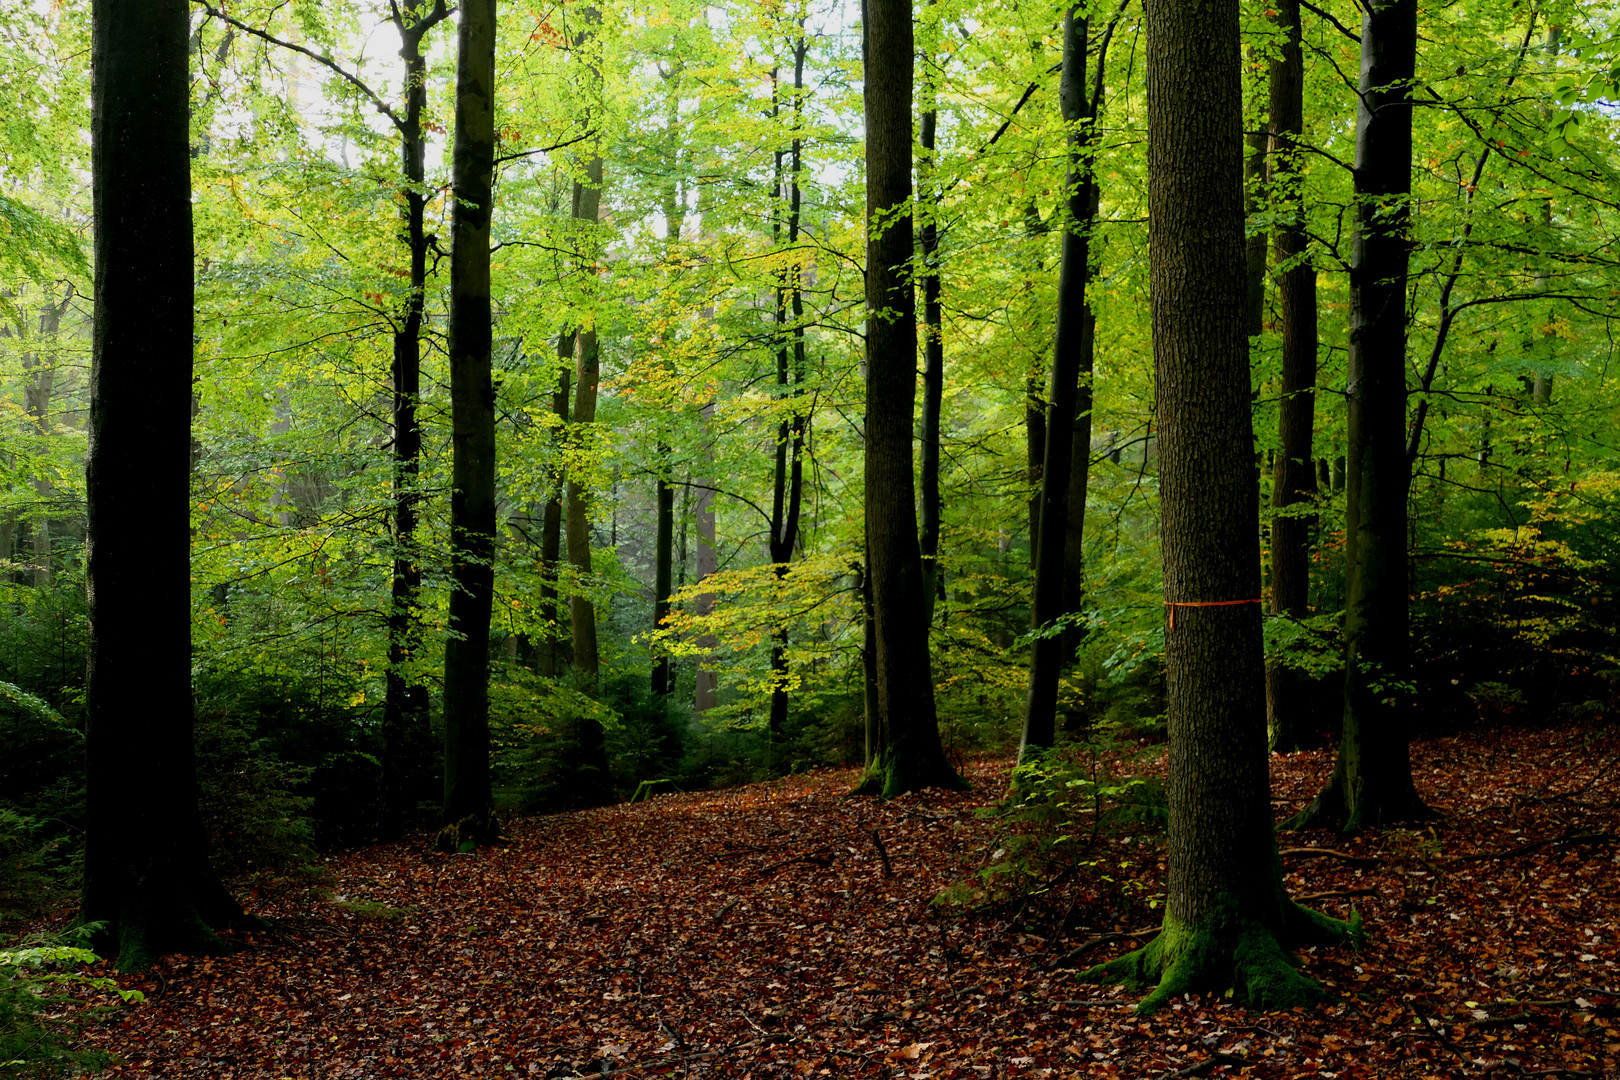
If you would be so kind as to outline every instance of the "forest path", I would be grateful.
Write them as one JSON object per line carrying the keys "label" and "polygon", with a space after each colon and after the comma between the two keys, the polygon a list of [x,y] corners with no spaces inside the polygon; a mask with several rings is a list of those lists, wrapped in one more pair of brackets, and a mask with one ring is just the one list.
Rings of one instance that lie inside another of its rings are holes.
{"label": "forest path", "polygon": [[[998,841],[993,823],[973,812],[1003,791],[1006,763],[971,765],[972,794],[927,793],[885,803],[844,798],[856,774],[828,769],[766,784],[512,822],[510,845],[458,856],[428,853],[424,839],[334,855],[334,903],[281,901],[258,909],[282,921],[278,933],[245,935],[246,950],[226,958],[169,958],[147,975],[122,980],[149,997],[90,1029],[96,1042],[126,1058],[109,1076],[177,1078],[567,1077],[581,1075],[715,1077],[1316,1076],[1619,1075],[1620,845],[1615,842],[1616,736],[1597,727],[1466,733],[1413,746],[1420,790],[1449,815],[1432,830],[1283,836],[1291,890],[1340,916],[1353,901],[1368,920],[1367,949],[1312,949],[1302,963],[1340,997],[1311,1013],[1253,1014],[1211,996],[1187,999],[1149,1020],[1134,1017],[1132,994],[1074,983],[1073,972],[1130,943],[1095,938],[1152,925],[1163,872],[1159,849],[1113,839],[1093,850],[1097,863],[1025,909],[943,918],[931,898],[982,865]],[[1272,758],[1279,816],[1315,791],[1332,762],[1327,751]],[[876,829],[894,869],[886,878],[871,832]],[[1360,862],[1288,849],[1329,847]],[[1141,872],[1145,886],[1119,884]]]}

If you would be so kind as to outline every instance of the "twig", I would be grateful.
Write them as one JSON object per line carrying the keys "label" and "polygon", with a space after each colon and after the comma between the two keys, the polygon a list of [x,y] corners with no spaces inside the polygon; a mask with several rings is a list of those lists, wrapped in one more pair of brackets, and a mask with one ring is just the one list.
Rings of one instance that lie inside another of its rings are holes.
{"label": "twig", "polygon": [[1446,861],[1443,865],[1498,859],[1504,859],[1526,854],[1552,844],[1564,844],[1610,842],[1620,839],[1615,833],[1589,833],[1545,838],[1499,852],[1485,852],[1459,856]]}
{"label": "twig", "polygon": [[1241,1066],[1251,1064],[1245,1057],[1217,1051],[1208,1058],[1177,1070],[1173,1069],[1164,1074],[1165,1080],[1206,1075],[1214,1070],[1216,1066],[1224,1064]]}
{"label": "twig", "polygon": [[1300,896],[1295,898],[1296,902],[1304,902],[1333,898],[1366,895],[1377,895],[1378,889],[1370,888],[1356,888],[1324,891]]}
{"label": "twig", "polygon": [[1072,949],[1056,962],[1052,967],[1060,967],[1087,951],[1097,946],[1115,941],[1153,936],[1159,931],[1160,927],[1149,927],[1142,930],[1130,932],[1116,932],[1095,936]]}
{"label": "twig", "polygon": [[785,867],[800,862],[809,862],[820,866],[824,868],[832,865],[833,859],[822,854],[830,850],[829,846],[810,853],[795,856],[782,860],[763,869],[755,876],[754,880],[758,880],[768,876]]}
{"label": "twig", "polygon": [[1315,857],[1329,857],[1338,859],[1354,865],[1375,866],[1380,864],[1381,860],[1375,857],[1358,856],[1332,849],[1309,847],[1283,849],[1279,851],[1279,856],[1296,856],[1304,858]]}
{"label": "twig", "polygon": [[891,863],[879,833],[876,829],[871,829],[870,835],[875,845],[882,864],[884,878],[891,878],[893,874]]}
{"label": "twig", "polygon": [[719,924],[730,911],[739,903],[741,898],[735,898],[716,912],[711,921],[715,924]]}

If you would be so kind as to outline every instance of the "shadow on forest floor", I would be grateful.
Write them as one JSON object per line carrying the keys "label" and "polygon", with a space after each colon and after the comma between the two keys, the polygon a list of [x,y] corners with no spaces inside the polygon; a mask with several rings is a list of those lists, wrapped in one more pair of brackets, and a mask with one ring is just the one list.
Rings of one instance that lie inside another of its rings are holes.
{"label": "shadow on forest floor", "polygon": [[[1339,916],[1354,902],[1368,922],[1366,950],[1313,949],[1301,961],[1338,999],[1308,1013],[1254,1014],[1212,996],[1187,998],[1148,1020],[1134,1016],[1132,994],[1074,983],[1072,973],[1132,944],[1116,935],[1155,923],[1149,899],[1163,884],[1152,846],[1128,848],[1148,886],[1128,895],[1080,877],[1038,905],[943,919],[929,901],[946,885],[985,864],[994,826],[972,812],[1002,792],[1006,763],[971,766],[974,794],[911,796],[885,804],[843,798],[856,774],[829,770],[755,786],[512,822],[509,846],[460,856],[429,853],[424,839],[334,856],[334,903],[259,907],[282,922],[278,933],[243,936],[245,951],[220,959],[170,958],[129,984],[149,997],[90,1029],[96,1042],[127,1059],[109,1075],[174,1078],[572,1077],[576,1075],[778,1077],[1250,1076],[1254,1077],[1615,1076],[1620,1068],[1619,848],[1615,835],[1616,736],[1597,728],[1564,728],[1463,734],[1413,746],[1419,789],[1448,816],[1432,829],[1383,831],[1348,839],[1318,832],[1283,837],[1284,863],[1293,895]],[[1279,818],[1313,795],[1332,764],[1326,751],[1272,759]],[[881,835],[895,874],[885,878],[872,831]]]}

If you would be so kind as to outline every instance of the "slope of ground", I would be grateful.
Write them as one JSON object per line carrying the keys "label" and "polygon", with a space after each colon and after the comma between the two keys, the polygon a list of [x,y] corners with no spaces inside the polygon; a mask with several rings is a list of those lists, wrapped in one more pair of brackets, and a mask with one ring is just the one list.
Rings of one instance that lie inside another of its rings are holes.
{"label": "slope of ground", "polygon": [[[1212,997],[1186,998],[1154,1018],[1136,1018],[1130,993],[1077,984],[1073,972],[1131,945],[1130,933],[1151,926],[1163,868],[1157,847],[1113,837],[1094,851],[1099,863],[1032,904],[951,917],[930,903],[945,885],[975,873],[999,842],[994,822],[973,813],[1002,792],[1005,764],[975,765],[970,795],[923,794],[885,803],[845,798],[855,774],[831,770],[727,792],[664,796],[646,803],[513,822],[507,847],[446,857],[403,843],[333,857],[334,901],[269,909],[278,932],[244,936],[244,951],[221,959],[172,958],[131,984],[149,997],[91,1029],[95,1041],[126,1059],[111,1075],[130,1077],[295,1078],[665,1076],[694,1077],[1396,1077],[1620,1075],[1617,951],[1616,737],[1599,728],[1498,731],[1418,743],[1413,749],[1421,790],[1448,816],[1434,827],[1342,839],[1325,833],[1283,837],[1292,891],[1341,916],[1353,901],[1369,924],[1366,950],[1317,949],[1301,960],[1337,997],[1319,1010],[1259,1015]],[[1325,751],[1272,760],[1280,816],[1312,794],[1332,763]],[[1121,861],[1146,884],[1134,890],[1101,879]]]}

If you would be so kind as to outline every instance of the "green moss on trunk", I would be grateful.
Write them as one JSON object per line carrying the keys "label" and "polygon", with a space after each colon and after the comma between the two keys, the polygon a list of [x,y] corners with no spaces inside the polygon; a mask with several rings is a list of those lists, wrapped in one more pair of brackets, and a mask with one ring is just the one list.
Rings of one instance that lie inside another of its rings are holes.
{"label": "green moss on trunk", "polygon": [[1138,1015],[1149,1015],[1182,994],[1197,992],[1227,993],[1240,1004],[1263,1010],[1283,1010],[1324,1000],[1325,992],[1319,983],[1297,971],[1297,960],[1288,952],[1288,944],[1333,943],[1347,940],[1359,945],[1362,935],[1359,915],[1344,923],[1285,900],[1281,931],[1242,914],[1234,904],[1225,904],[1194,926],[1167,916],[1161,934],[1146,946],[1083,972],[1078,978],[1089,982],[1120,983],[1134,990],[1153,989],[1137,1008]]}

